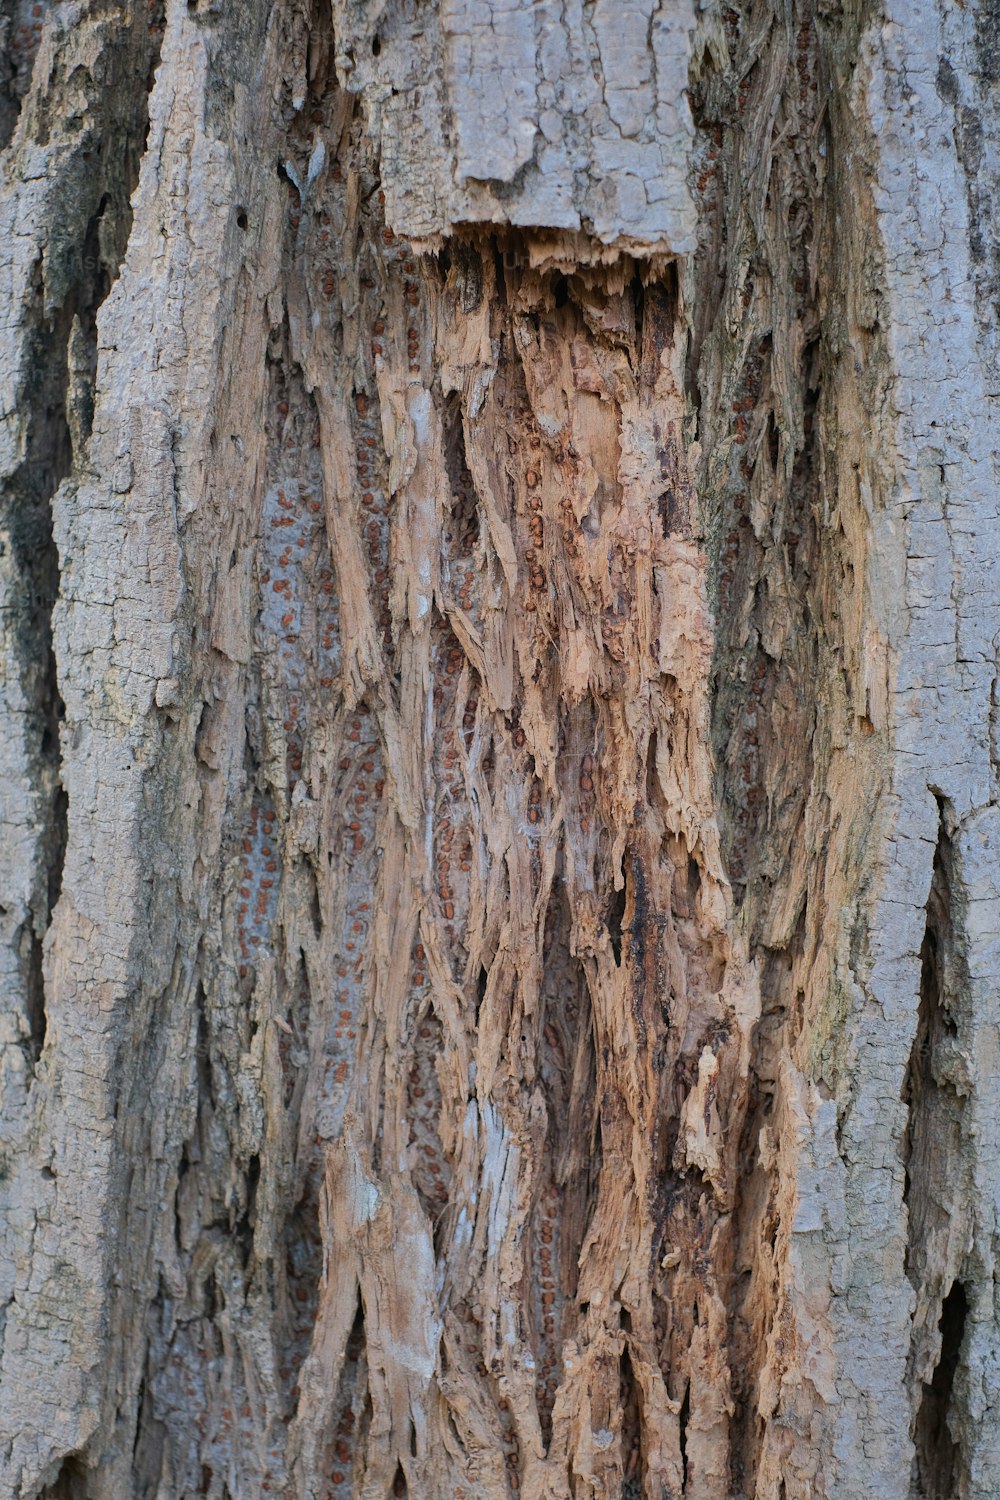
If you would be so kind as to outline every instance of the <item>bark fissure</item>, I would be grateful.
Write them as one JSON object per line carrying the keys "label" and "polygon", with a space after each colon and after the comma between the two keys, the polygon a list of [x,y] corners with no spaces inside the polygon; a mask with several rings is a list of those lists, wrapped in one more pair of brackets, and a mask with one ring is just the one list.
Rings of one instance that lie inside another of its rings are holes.
{"label": "bark fissure", "polygon": [[[63,784],[60,742],[64,713],[53,638],[52,613],[60,588],[60,562],[53,530],[53,500],[60,485],[81,461],[91,422],[96,361],[96,314],[118,273],[131,223],[129,198],[135,186],[145,125],[146,91],[132,87],[112,106],[93,75],[121,76],[156,52],[155,14],[140,28],[130,17],[107,27],[94,48],[80,47],[89,64],[74,77],[79,118],[51,126],[48,114],[71,69],[72,40],[60,19],[39,6],[11,6],[2,21],[10,36],[11,100],[29,99],[25,133],[52,149],[53,168],[40,194],[28,183],[19,192],[23,214],[46,228],[35,258],[23,240],[4,262],[9,307],[5,322],[6,368],[17,394],[16,408],[7,412],[0,500],[0,563],[8,605],[4,608],[5,701],[11,710],[7,773],[24,775],[32,799],[31,840],[19,840],[19,856],[8,876],[15,898],[5,905],[4,941],[14,965],[4,973],[24,1017],[24,1042],[30,1062],[37,1066],[46,1040],[45,942],[61,887],[67,837],[67,799]],[[0,105],[0,144],[15,154],[14,117]],[[45,27],[37,79],[30,80]]]}
{"label": "bark fissure", "polygon": [[45,998],[42,965],[43,945],[60,885],[66,835],[65,795],[60,782],[59,735],[63,708],[58,689],[51,620],[59,583],[59,562],[52,531],[51,497],[71,467],[71,443],[66,417],[66,381],[65,348],[70,326],[68,310],[63,310],[53,326],[35,331],[36,343],[55,346],[55,357],[46,357],[40,346],[34,356],[35,376],[23,397],[30,413],[24,462],[4,487],[3,524],[9,572],[8,586],[31,601],[28,609],[20,611],[15,648],[19,661],[25,737],[35,745],[37,872],[34,899],[21,936],[13,936],[22,953],[28,1041],[33,1062],[37,1063],[45,1039]]}
{"label": "bark fissure", "polygon": [[938,1327],[941,1341],[940,1355],[930,1381],[925,1382],[915,1425],[914,1436],[916,1475],[913,1494],[928,1500],[941,1500],[954,1495],[961,1468],[961,1451],[948,1423],[955,1375],[961,1351],[968,1308],[967,1294],[961,1282],[955,1282],[944,1299]]}
{"label": "bark fissure", "polygon": [[916,1295],[909,1366],[912,1389],[914,1460],[913,1496],[941,1497],[954,1493],[962,1470],[961,1447],[949,1424],[951,1399],[969,1305],[964,1281],[969,1233],[963,1188],[968,1168],[968,1121],[965,1115],[969,1086],[964,1050],[972,1018],[967,1012],[968,978],[962,953],[963,917],[956,883],[955,812],[939,795],[940,832],[934,859],[921,957],[920,994],[917,1022],[903,1093],[908,1113],[903,1143],[904,1201],[909,1219],[905,1266]]}

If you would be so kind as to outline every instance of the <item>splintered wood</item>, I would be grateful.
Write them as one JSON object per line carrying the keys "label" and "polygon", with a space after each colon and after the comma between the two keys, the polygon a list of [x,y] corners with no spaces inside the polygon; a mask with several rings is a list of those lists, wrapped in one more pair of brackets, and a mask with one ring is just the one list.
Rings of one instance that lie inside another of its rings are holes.
{"label": "splintered wood", "polygon": [[[299,1135],[300,1172],[323,1177],[316,1212],[323,1253],[314,1331],[300,1368],[288,1443],[288,1473],[295,1492],[388,1494],[398,1475],[414,1495],[722,1495],[728,1481],[731,1396],[726,1346],[734,1196],[757,990],[734,934],[713,806],[707,691],[713,642],[684,441],[684,313],[672,262],[577,266],[517,232],[457,235],[439,253],[418,253],[384,224],[358,119],[345,120],[336,169],[314,198],[291,285],[288,354],[312,399],[336,592],[325,603],[343,667],[345,706],[287,759],[289,788],[300,778],[320,831],[314,865],[319,910],[350,908],[320,939],[338,979],[327,1002],[352,1039],[337,1067],[312,1061]],[[334,1391],[363,1343],[370,1406],[348,1436]],[[279,538],[281,568],[297,566],[293,508]],[[372,794],[352,793],[359,751]],[[316,486],[312,472],[284,483],[286,496]],[[310,1012],[311,1050],[318,1049],[319,1005]],[[289,574],[285,596],[292,621],[298,586]]]}

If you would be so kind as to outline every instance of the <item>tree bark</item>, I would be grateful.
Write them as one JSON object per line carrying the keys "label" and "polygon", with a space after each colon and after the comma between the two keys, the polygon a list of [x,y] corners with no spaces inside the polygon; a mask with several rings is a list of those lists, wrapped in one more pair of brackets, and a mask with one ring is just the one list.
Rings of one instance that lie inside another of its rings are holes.
{"label": "tree bark", "polygon": [[232,0],[0,0],[0,828],[0,1494],[54,1500],[376,1500],[983,1499],[999,1494],[1000,844],[998,817],[998,248],[1000,25],[993,0],[537,0]]}

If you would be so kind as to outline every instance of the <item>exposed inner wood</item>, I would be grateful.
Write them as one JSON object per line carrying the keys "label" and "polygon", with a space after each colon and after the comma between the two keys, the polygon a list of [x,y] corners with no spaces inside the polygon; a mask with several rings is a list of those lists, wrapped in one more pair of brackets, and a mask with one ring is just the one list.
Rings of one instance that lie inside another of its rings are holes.
{"label": "exposed inner wood", "polygon": [[[984,415],[996,389],[993,275],[983,228],[995,183],[994,24],[986,4],[859,5],[511,4],[485,29],[476,4],[302,0],[26,7],[0,1],[0,300],[1,744],[6,870],[0,920],[0,1490],[24,1500],[281,1496],[298,1500],[783,1500],[991,1496],[1000,1455],[995,1339],[1000,831],[996,826],[995,452]],[[949,308],[927,354],[926,307]]]}

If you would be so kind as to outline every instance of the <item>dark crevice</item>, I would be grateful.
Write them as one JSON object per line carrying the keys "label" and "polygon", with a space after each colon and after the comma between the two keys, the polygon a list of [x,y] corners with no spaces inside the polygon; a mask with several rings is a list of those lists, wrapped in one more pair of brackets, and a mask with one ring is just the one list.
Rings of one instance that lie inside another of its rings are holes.
{"label": "dark crevice", "polygon": [[972,1190],[964,1181],[964,1085],[956,1040],[960,1040],[968,981],[961,948],[952,833],[955,815],[946,800],[939,796],[939,838],[934,860],[921,955],[920,990],[917,1020],[902,1096],[908,1110],[902,1150],[908,1230],[905,1267],[917,1297],[910,1352],[910,1378],[915,1395],[913,1495],[921,1500],[948,1500],[959,1488],[961,1451],[949,1424],[953,1387],[968,1310],[967,1292],[962,1282],[947,1274],[963,1253],[966,1235],[964,1205]]}
{"label": "dark crevice", "polygon": [[950,971],[954,968],[951,877],[952,853],[946,826],[946,813],[942,806],[939,839],[935,854],[921,954],[920,985],[917,1024],[902,1092],[903,1101],[909,1108],[903,1141],[904,1203],[910,1212],[906,1267],[912,1281],[919,1287],[928,1228],[927,1215],[934,1212],[935,1204],[927,1199],[927,1191],[936,1177],[946,1149],[952,1146],[957,1117],[960,1106],[954,1092],[940,1070],[942,1054],[946,1041],[957,1033],[948,995]]}
{"label": "dark crevice", "polygon": [[633,282],[634,304],[636,323],[636,346],[639,351],[640,380],[645,387],[652,389],[660,375],[662,355],[673,343],[677,336],[678,286],[676,269],[672,265],[665,270],[661,280],[642,285],[637,279]]}
{"label": "dark crevice", "polygon": [[[151,1351],[147,1351],[147,1367],[139,1385],[136,1407],[132,1470],[135,1500],[155,1500],[159,1488],[168,1431],[155,1414],[153,1389],[155,1374],[151,1364]],[[161,1283],[151,1309],[155,1315],[162,1315],[163,1287]]]}
{"label": "dark crevice", "polygon": [[478,498],[467,462],[464,437],[461,401],[454,395],[448,402],[445,414],[445,458],[449,482],[452,490],[452,509],[450,519],[450,551],[454,557],[466,556],[475,547],[479,539]]}
{"label": "dark crevice", "polygon": [[679,1415],[679,1447],[683,1477],[683,1486],[685,1494],[688,1489],[688,1478],[687,1433],[691,1415],[690,1401],[690,1384],[686,1384],[685,1390]]}
{"label": "dark crevice", "polygon": [[257,1193],[261,1172],[260,1156],[256,1153],[251,1156],[246,1169],[242,1208],[233,1227],[233,1234],[242,1247],[244,1265],[249,1265],[252,1256],[256,1218],[256,1207]]}
{"label": "dark crevice", "polygon": [[437,1224],[448,1202],[452,1174],[451,1165],[443,1149],[440,1134],[441,1094],[436,1064],[444,1049],[444,1031],[440,1021],[432,1009],[428,1008],[419,1020],[409,1057],[407,1100],[412,1179],[424,1210],[432,1224]]}
{"label": "dark crevice", "polygon": [[[642,1407],[627,1343],[620,1358],[620,1400],[622,1411],[621,1449],[623,1468],[622,1500],[640,1500],[644,1493],[642,1451]],[[623,1323],[627,1326],[629,1315],[623,1312]]]}
{"label": "dark crevice", "polygon": [[439,252],[439,266],[445,285],[450,278],[457,292],[459,305],[463,314],[471,314],[479,308],[483,300],[485,266],[483,253],[479,246],[458,239],[452,242],[450,252],[446,250]]}
{"label": "dark crevice", "polygon": [[184,1250],[183,1236],[184,1225],[183,1198],[186,1181],[191,1169],[191,1165],[186,1142],[182,1149],[177,1172],[177,1185],[174,1202],[174,1222],[175,1244],[179,1256],[183,1256]]}
{"label": "dark crevice", "polygon": [[43,942],[61,884],[66,838],[66,798],[61,784],[60,725],[65,713],[58,687],[51,617],[59,587],[59,560],[53,533],[52,499],[59,484],[71,470],[72,450],[65,412],[67,369],[58,352],[67,350],[69,317],[64,312],[48,327],[36,331],[35,377],[23,403],[29,411],[26,460],[11,480],[3,506],[10,547],[9,580],[25,602],[19,616],[16,644],[21,665],[21,688],[27,707],[25,739],[35,750],[31,769],[37,798],[34,819],[38,840],[37,881],[30,928],[22,945],[27,1015],[33,1061],[37,1061],[45,1038],[45,1000],[42,961]]}
{"label": "dark crevice", "polygon": [[300,1198],[286,1220],[284,1236],[284,1277],[285,1287],[283,1325],[278,1333],[279,1372],[286,1395],[288,1411],[295,1411],[299,1394],[299,1373],[310,1346],[316,1321],[323,1264],[323,1247],[319,1198],[321,1186],[316,1173],[311,1173],[305,1177]]}
{"label": "dark crevice", "polygon": [[637,274],[633,279],[631,285],[632,300],[635,325],[635,345],[638,350],[642,351],[645,305],[645,290],[641,276]]}
{"label": "dark crevice", "polygon": [[357,1454],[362,1451],[365,1432],[371,1416],[371,1409],[368,1389],[363,1304],[359,1295],[354,1323],[347,1344],[337,1393],[332,1412],[332,1451],[330,1458],[331,1500],[348,1500],[353,1492],[353,1472]]}
{"label": "dark crevice", "polygon": [[494,239],[493,246],[494,273],[496,297],[499,310],[505,309],[508,301],[507,294],[504,258],[503,251],[498,239]]}
{"label": "dark crevice", "polygon": [[198,1094],[201,1109],[213,1110],[216,1106],[215,1085],[212,1062],[206,997],[203,985],[199,980],[195,999],[197,1024],[196,1045],[196,1062],[198,1078]]}
{"label": "dark crevice", "polygon": [[562,1348],[566,1339],[576,1336],[578,1313],[577,1297],[580,1255],[595,1208],[596,1181],[600,1168],[600,1151],[594,1149],[597,1086],[591,999],[585,973],[571,946],[572,916],[561,877],[561,862],[545,920],[544,936],[541,1031],[537,1038],[537,1077],[544,1095],[547,1126],[546,1147],[535,1185],[534,1202],[525,1241],[524,1316],[535,1361],[535,1394],[543,1441],[547,1450],[552,1438],[553,1412],[560,1381]]}
{"label": "dark crevice", "polygon": [[930,1383],[925,1383],[914,1434],[915,1460],[917,1472],[916,1494],[923,1500],[950,1500],[956,1495],[959,1472],[960,1444],[953,1436],[949,1423],[953,1386],[962,1347],[968,1311],[968,1298],[964,1285],[956,1280],[944,1301],[938,1327],[941,1339],[940,1356]]}
{"label": "dark crevice", "polygon": [[621,890],[613,892],[609,902],[606,925],[616,965],[620,967],[622,959],[622,925],[625,917],[627,896],[624,883]]}
{"label": "dark crevice", "polygon": [[88,1500],[87,1471],[78,1455],[69,1455],[64,1459],[56,1479],[42,1491],[39,1500]]}
{"label": "dark crevice", "polygon": [[41,941],[34,932],[29,934],[30,946],[26,978],[26,1015],[29,1031],[30,1053],[33,1064],[37,1064],[44,1046],[46,1031],[46,1017],[43,966],[43,949]]}

